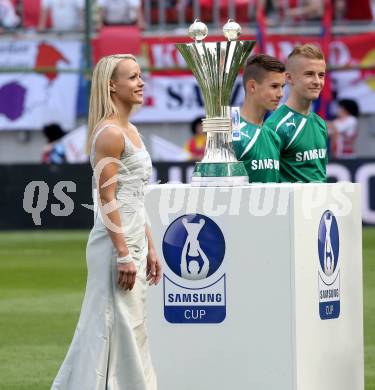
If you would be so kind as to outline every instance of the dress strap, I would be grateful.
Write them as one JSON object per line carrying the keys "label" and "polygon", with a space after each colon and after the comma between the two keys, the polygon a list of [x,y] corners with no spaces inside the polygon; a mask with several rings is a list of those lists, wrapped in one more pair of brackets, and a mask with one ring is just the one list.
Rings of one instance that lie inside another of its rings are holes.
{"label": "dress strap", "polygon": [[[113,124],[109,124],[111,123],[107,124],[106,124],[101,127],[96,131],[92,140],[91,146],[91,150],[90,157],[91,165],[94,166],[95,154],[95,146],[97,139],[102,132],[107,128],[112,127],[119,129],[123,135],[126,136],[125,135],[120,126]],[[124,141],[127,139],[124,137]]]}
{"label": "dress strap", "polygon": [[117,125],[113,124],[105,124],[96,131],[93,138],[91,145],[92,150],[92,152],[98,137],[102,132],[104,130],[109,127],[113,127],[118,129],[121,130],[122,134],[124,134],[121,127]]}

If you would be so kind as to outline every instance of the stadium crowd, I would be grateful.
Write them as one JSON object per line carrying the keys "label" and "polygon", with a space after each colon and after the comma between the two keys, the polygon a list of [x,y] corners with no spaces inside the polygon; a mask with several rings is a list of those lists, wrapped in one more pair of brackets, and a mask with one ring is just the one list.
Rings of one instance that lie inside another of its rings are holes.
{"label": "stadium crowd", "polygon": [[[161,0],[97,0],[90,3],[92,25],[96,32],[92,47],[95,59],[85,63],[92,67],[99,57],[108,54],[105,50],[100,54],[99,45],[109,46],[126,34],[131,34],[132,39],[127,40],[126,44],[131,46],[140,56],[149,43],[144,43],[143,37],[166,36],[173,37],[175,31],[186,35],[186,26],[197,16],[215,30],[231,15],[245,27],[255,28],[258,51],[267,52],[264,42],[267,38],[265,30],[285,26],[285,34],[290,34],[292,28],[307,25],[321,28],[325,35],[334,26],[363,26],[362,31],[372,24],[375,0],[356,0],[355,5],[353,0],[232,0]],[[0,0],[0,31],[4,40],[21,41],[25,37],[43,41],[47,37],[63,37],[60,33],[75,33],[78,40],[85,41],[83,32],[88,17],[85,0]],[[337,158],[352,157],[357,155],[356,145],[360,132],[363,115],[357,96],[336,97],[337,87],[348,76],[342,71],[343,78],[334,78],[328,82],[326,88],[331,90],[329,109],[322,115],[328,122],[330,142],[330,156]],[[82,156],[83,146],[78,147],[74,152],[78,157],[66,157],[72,154],[66,151],[76,138],[83,142],[87,115],[87,93],[88,89],[87,78],[81,75],[77,100],[86,100],[77,111],[77,125],[69,127],[53,116],[39,128],[41,134],[51,126],[62,126],[63,130],[70,134],[59,133],[58,137],[51,139],[47,134],[48,145],[42,148],[42,162],[55,163],[82,161],[87,160]],[[197,112],[185,122],[186,131],[182,132],[180,137],[174,137],[170,146],[173,153],[165,153],[167,159],[200,159],[204,152],[205,135],[200,132],[189,135],[189,127],[194,119],[201,116],[204,112]],[[69,63],[61,53],[50,47],[40,52],[37,58],[42,66],[53,66],[60,60]],[[369,86],[374,65],[370,50],[366,56],[362,55],[368,70],[356,70]],[[153,132],[168,141],[170,137],[157,129]],[[328,74],[330,71],[330,59],[326,47],[322,47],[328,62]],[[148,107],[154,98],[150,96],[145,99]],[[3,89],[0,98],[4,95],[5,102],[7,90]],[[323,93],[321,101],[326,103],[327,97]],[[49,81],[53,80],[55,76],[46,74]],[[330,19],[327,24],[328,5],[330,12]],[[177,154],[174,148],[177,144],[180,148]],[[154,66],[146,61],[146,68]],[[105,37],[105,44],[100,42],[101,37]],[[280,53],[269,53],[281,58]],[[147,134],[145,142],[151,142]],[[126,46],[129,52],[134,52]],[[358,63],[352,62],[358,67]]]}
{"label": "stadium crowd", "polygon": [[[159,24],[161,18],[168,24],[176,24],[180,19],[191,21],[197,9],[204,22],[213,22],[215,2],[211,0],[166,0],[162,1],[148,0],[95,0],[91,5],[95,20],[95,25],[98,30],[104,25],[136,25],[142,30]],[[47,28],[60,31],[79,31],[83,29],[85,0],[67,0],[62,2],[58,0],[0,0],[0,24],[3,30],[12,30],[16,28],[36,28],[41,32]],[[322,19],[325,7],[324,0],[289,0],[285,1],[273,0],[232,0],[220,0],[219,5],[219,13],[221,21],[234,14],[240,22],[256,22],[256,7],[262,7],[265,11],[267,25],[274,26],[281,24],[292,25],[311,21],[315,22]],[[358,22],[367,22],[374,19],[373,10],[375,6],[375,0],[331,0],[333,8],[333,17],[335,21]]]}

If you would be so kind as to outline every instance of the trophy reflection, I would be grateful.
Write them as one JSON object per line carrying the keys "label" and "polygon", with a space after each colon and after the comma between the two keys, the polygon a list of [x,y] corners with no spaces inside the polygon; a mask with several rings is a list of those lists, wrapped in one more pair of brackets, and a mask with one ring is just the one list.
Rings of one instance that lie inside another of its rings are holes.
{"label": "trophy reflection", "polygon": [[[248,176],[243,163],[238,161],[235,155],[232,144],[232,122],[230,102],[233,86],[240,69],[253,49],[256,41],[239,41],[241,27],[231,19],[223,28],[224,34],[228,41],[204,43],[208,32],[207,25],[197,20],[189,27],[189,35],[195,41],[192,43],[175,45],[179,51],[197,80],[201,90],[205,105],[206,116],[203,120],[203,131],[207,133],[207,138],[204,156],[201,162],[196,163],[192,179],[192,185],[201,186],[231,186],[248,184]],[[236,121],[239,123],[239,116]]]}

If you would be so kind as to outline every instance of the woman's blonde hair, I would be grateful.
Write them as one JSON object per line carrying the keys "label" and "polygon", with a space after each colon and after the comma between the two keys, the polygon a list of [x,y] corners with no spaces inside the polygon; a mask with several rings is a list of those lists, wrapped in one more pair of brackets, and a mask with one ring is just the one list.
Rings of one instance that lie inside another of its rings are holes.
{"label": "woman's blonde hair", "polygon": [[98,124],[103,120],[110,117],[115,118],[119,116],[118,111],[112,99],[110,89],[110,82],[114,77],[116,68],[119,62],[125,59],[130,59],[136,62],[136,58],[130,54],[117,54],[104,57],[96,64],[93,72],[89,108],[88,123],[87,152],[90,153],[92,139],[93,137],[94,131]]}

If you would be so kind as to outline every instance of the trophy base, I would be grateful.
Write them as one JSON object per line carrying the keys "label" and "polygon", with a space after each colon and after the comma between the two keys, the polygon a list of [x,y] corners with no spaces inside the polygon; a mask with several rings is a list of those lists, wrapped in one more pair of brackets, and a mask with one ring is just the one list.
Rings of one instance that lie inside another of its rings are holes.
{"label": "trophy base", "polygon": [[249,184],[247,176],[238,176],[234,177],[193,177],[191,184],[194,187],[231,187],[247,185]]}
{"label": "trophy base", "polygon": [[200,162],[196,164],[191,183],[194,186],[224,186],[228,187],[245,185],[249,183],[249,182],[246,170],[242,162],[214,163],[204,163]]}

